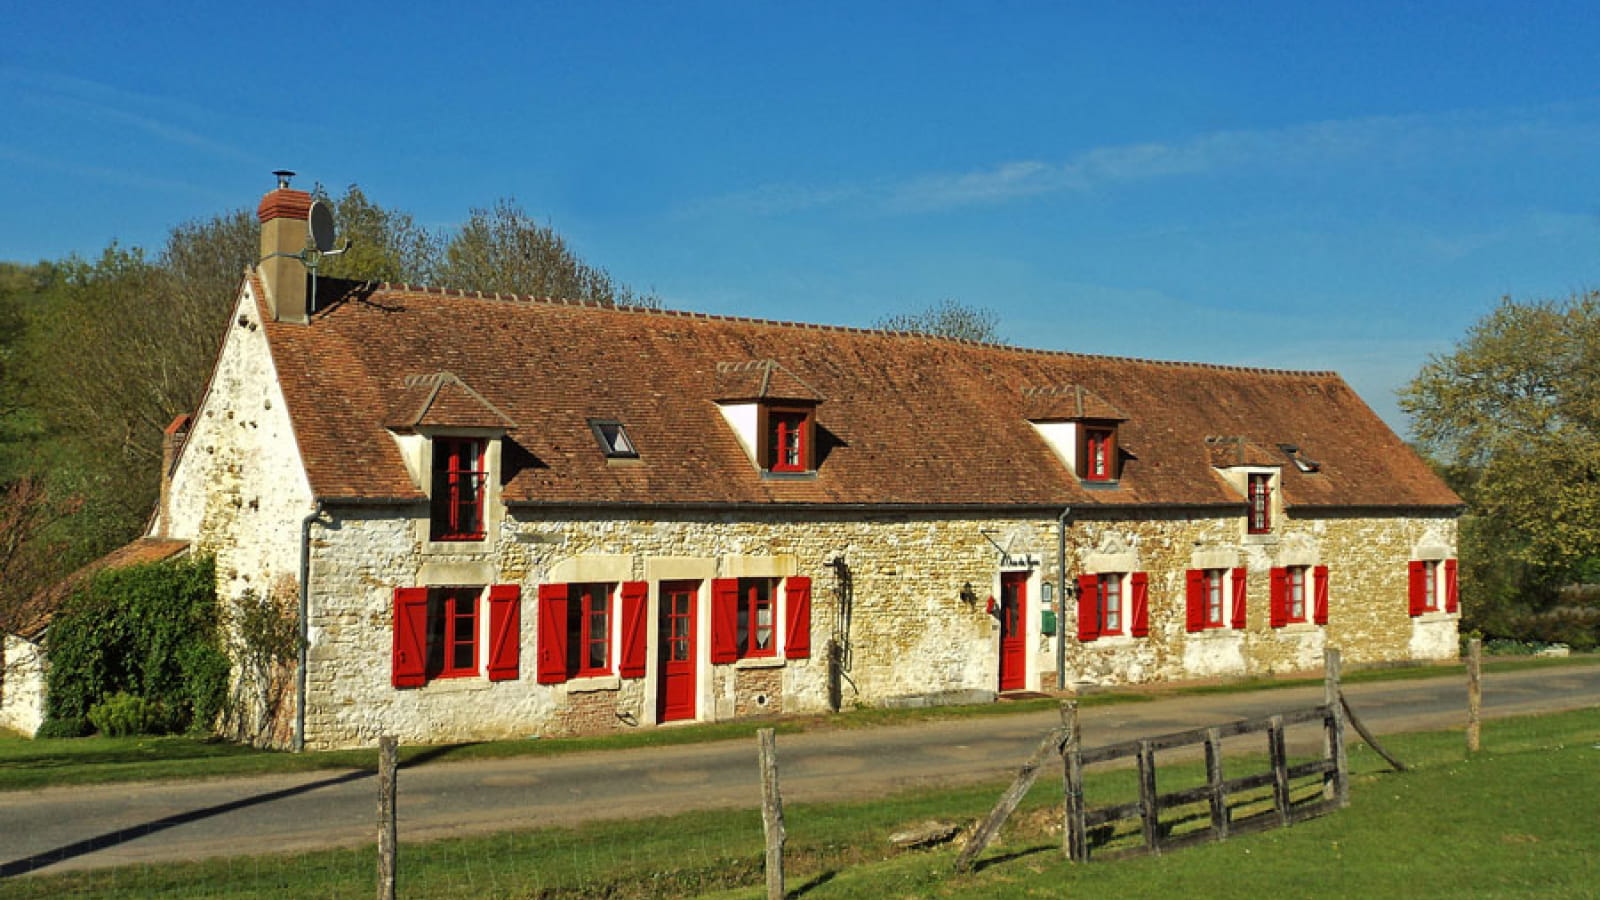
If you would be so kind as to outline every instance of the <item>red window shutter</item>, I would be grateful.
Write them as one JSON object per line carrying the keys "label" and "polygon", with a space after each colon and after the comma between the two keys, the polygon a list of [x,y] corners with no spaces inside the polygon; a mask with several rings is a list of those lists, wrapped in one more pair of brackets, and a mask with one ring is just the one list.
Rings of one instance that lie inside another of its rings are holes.
{"label": "red window shutter", "polygon": [[1236,629],[1245,629],[1247,622],[1247,606],[1246,599],[1247,567],[1237,567],[1232,570],[1232,627]]}
{"label": "red window shutter", "polygon": [[1422,560],[1413,560],[1408,562],[1409,614],[1414,617],[1421,615],[1426,611],[1426,594],[1427,562]]}
{"label": "red window shutter", "polygon": [[1287,623],[1288,617],[1287,601],[1288,591],[1288,574],[1286,568],[1276,567],[1270,570],[1270,623],[1273,628],[1283,627]]}
{"label": "red window shutter", "polygon": [[1206,582],[1204,570],[1192,569],[1186,571],[1186,627],[1189,633],[1203,631],[1205,625]]}
{"label": "red window shutter", "polygon": [[1445,582],[1445,611],[1451,613],[1458,612],[1459,608],[1458,587],[1458,560],[1454,558],[1444,560]]}
{"label": "red window shutter", "polygon": [[712,579],[711,638],[711,663],[733,663],[738,657],[737,637],[738,579]]}
{"label": "red window shutter", "polygon": [[519,674],[520,640],[520,584],[491,585],[489,594],[490,645],[489,649],[488,676],[490,681],[515,680]]}
{"label": "red window shutter", "polygon": [[810,654],[811,632],[811,578],[802,576],[793,576],[786,579],[786,642],[785,657],[790,658],[807,658]]}
{"label": "red window shutter", "polygon": [[1098,576],[1091,574],[1080,575],[1078,582],[1079,589],[1078,606],[1078,637],[1080,641],[1094,641],[1099,635],[1099,581]]}
{"label": "red window shutter", "polygon": [[641,678],[646,674],[648,589],[648,582],[623,582],[620,587],[622,624],[619,675],[626,678]]}
{"label": "red window shutter", "polygon": [[1133,572],[1131,576],[1132,590],[1132,602],[1131,635],[1135,637],[1144,637],[1148,635],[1149,629],[1149,604],[1148,573],[1142,572]]}
{"label": "red window shutter", "polygon": [[1321,625],[1327,624],[1329,616],[1329,571],[1327,566],[1316,566],[1313,570],[1314,600],[1313,618],[1315,623]]}
{"label": "red window shutter", "polygon": [[563,584],[540,584],[538,591],[538,639],[536,680],[542,684],[564,683],[567,679],[567,585]]}
{"label": "red window shutter", "polygon": [[392,683],[394,687],[415,687],[425,684],[427,599],[427,588],[397,588],[394,593],[395,611],[392,657]]}

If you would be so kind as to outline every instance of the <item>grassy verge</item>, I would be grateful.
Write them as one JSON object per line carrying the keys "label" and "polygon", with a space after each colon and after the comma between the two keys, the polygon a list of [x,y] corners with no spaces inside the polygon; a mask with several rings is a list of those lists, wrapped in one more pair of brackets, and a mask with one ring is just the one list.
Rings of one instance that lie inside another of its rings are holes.
{"label": "grassy verge", "polygon": [[[189,779],[330,770],[377,768],[375,750],[334,751],[297,754],[258,750],[221,741],[176,737],[96,738],[30,740],[0,735],[0,791],[67,785],[167,779]],[[460,760],[552,755],[582,751],[676,745],[745,738],[761,727],[776,727],[781,734],[820,729],[869,727],[963,717],[1003,715],[1052,708],[1059,702],[1050,698],[985,705],[910,709],[862,709],[831,716],[795,717],[772,721],[746,721],[643,730],[599,737],[501,741],[402,748],[402,763],[415,766],[439,759]],[[1253,679],[1214,685],[1185,686],[1155,690],[1121,690],[1086,695],[1079,700],[1084,706],[1149,701],[1159,696],[1228,693],[1295,687],[1321,683],[1313,678]],[[1346,682],[1359,682],[1461,677],[1458,665],[1358,670],[1345,675]],[[1559,666],[1600,664],[1600,653],[1561,659],[1510,658],[1485,663],[1486,672],[1504,672]]]}
{"label": "grassy verge", "polygon": [[[1067,896],[1232,898],[1267,891],[1285,897],[1452,898],[1460,896],[1590,898],[1600,874],[1600,833],[1589,827],[1600,793],[1593,771],[1600,760],[1600,709],[1495,721],[1485,734],[1485,751],[1466,759],[1460,731],[1394,735],[1385,742],[1414,768],[1406,774],[1391,774],[1369,749],[1352,748],[1353,804],[1349,809],[1293,827],[1151,857],[1075,866],[1061,862],[1052,801],[1059,800],[1059,782],[1038,787],[972,875],[952,876],[953,851],[891,851],[883,837],[898,826],[930,817],[969,819],[982,814],[998,795],[999,785],[903,794],[862,803],[789,806],[787,866],[791,895],[818,900],[853,898],[1010,898]],[[753,811],[704,813],[401,846],[401,893],[409,898],[536,898],[760,897],[762,844],[759,814]],[[0,897],[354,898],[371,896],[375,863],[372,850],[350,850],[18,878],[0,882]],[[1093,803],[1132,795],[1131,772],[1092,774]],[[1163,791],[1197,776],[1198,767],[1162,767]]]}

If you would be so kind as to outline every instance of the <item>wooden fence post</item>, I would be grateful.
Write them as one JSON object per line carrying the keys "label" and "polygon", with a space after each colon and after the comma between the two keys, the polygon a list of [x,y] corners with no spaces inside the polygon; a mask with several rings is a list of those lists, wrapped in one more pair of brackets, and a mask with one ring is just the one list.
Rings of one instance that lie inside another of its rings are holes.
{"label": "wooden fence post", "polygon": [[1044,759],[1048,756],[1059,753],[1064,740],[1064,728],[1051,729],[1021,769],[1000,800],[970,837],[956,860],[955,869],[959,872],[968,870],[976,857],[989,843],[1035,782]]}
{"label": "wooden fence post", "polygon": [[1066,733],[1062,748],[1064,767],[1064,796],[1063,851],[1071,862],[1087,861],[1087,853],[1080,729],[1077,702],[1069,699],[1061,705],[1061,716]]}
{"label": "wooden fence post", "polygon": [[1216,840],[1225,840],[1229,835],[1229,814],[1227,804],[1226,786],[1223,775],[1222,750],[1220,732],[1217,727],[1207,728],[1205,746],[1205,755],[1209,793],[1208,799],[1210,809],[1212,837]]}
{"label": "wooden fence post", "polygon": [[1153,746],[1149,740],[1140,740],[1137,759],[1139,778],[1142,829],[1145,846],[1151,853],[1160,853],[1158,793],[1156,791],[1156,771]]}
{"label": "wooden fence post", "polygon": [[386,735],[379,738],[379,763],[378,774],[379,794],[378,817],[378,900],[395,900],[397,876],[397,825],[396,804],[397,782],[397,737]]}
{"label": "wooden fence post", "polygon": [[783,861],[783,855],[786,836],[778,778],[774,729],[758,729],[758,739],[763,805],[763,823],[766,842],[765,871],[768,900],[783,900],[785,895]]}
{"label": "wooden fence post", "polygon": [[1269,718],[1268,731],[1270,761],[1274,780],[1274,803],[1281,826],[1288,826],[1290,822],[1290,796],[1287,769],[1287,755],[1285,743],[1285,728],[1283,715],[1274,715]]}
{"label": "wooden fence post", "polygon": [[1345,741],[1345,720],[1343,707],[1341,682],[1342,674],[1341,651],[1337,648],[1325,648],[1325,703],[1328,708],[1325,744],[1328,758],[1335,768],[1325,779],[1324,799],[1335,801],[1339,807],[1349,806],[1348,763]]}
{"label": "wooden fence post", "polygon": [[1467,747],[1468,752],[1477,752],[1480,748],[1481,726],[1481,669],[1482,641],[1478,637],[1469,640],[1469,652],[1467,668],[1468,680],[1468,713],[1466,733]]}

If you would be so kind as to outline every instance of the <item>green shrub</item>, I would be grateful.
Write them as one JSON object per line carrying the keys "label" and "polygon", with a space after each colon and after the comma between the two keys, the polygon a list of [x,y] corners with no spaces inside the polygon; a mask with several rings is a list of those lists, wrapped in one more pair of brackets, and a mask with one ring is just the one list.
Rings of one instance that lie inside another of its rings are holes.
{"label": "green shrub", "polygon": [[55,738],[73,738],[87,736],[91,731],[91,725],[86,717],[70,717],[63,717],[46,719],[37,731],[35,737],[40,739]]}
{"label": "green shrub", "polygon": [[53,618],[48,638],[50,666],[47,678],[46,728],[65,733],[83,734],[96,706],[103,706],[119,693],[146,700],[162,710],[162,730],[210,729],[225,699],[230,666],[219,634],[214,563],[208,556],[155,563],[99,572],[85,590],[71,598]]}
{"label": "green shrub", "polygon": [[163,734],[171,731],[171,716],[160,702],[122,692],[117,692],[89,709],[88,718],[98,732],[106,736],[117,737],[152,734]]}

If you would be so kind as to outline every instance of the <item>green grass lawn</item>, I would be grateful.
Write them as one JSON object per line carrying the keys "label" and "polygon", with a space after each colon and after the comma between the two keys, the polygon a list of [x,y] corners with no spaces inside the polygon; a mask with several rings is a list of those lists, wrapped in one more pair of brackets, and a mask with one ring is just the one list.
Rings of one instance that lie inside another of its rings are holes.
{"label": "green grass lawn", "polygon": [[[163,779],[188,779],[325,770],[376,769],[376,750],[328,751],[297,754],[259,750],[222,741],[181,737],[87,738],[30,740],[0,732],[0,792],[49,786]],[[535,756],[594,750],[675,745],[750,737],[761,727],[774,727],[782,734],[816,729],[869,727],[955,717],[1002,715],[1056,707],[1056,699],[1040,699],[983,705],[910,709],[861,709],[834,715],[702,724],[585,738],[531,739],[401,748],[403,764],[416,765],[439,759],[459,760]],[[1251,691],[1319,684],[1319,678],[1247,679],[1221,684],[1109,691],[1080,697],[1082,706],[1149,701],[1158,696]],[[1344,674],[1347,683],[1461,676],[1461,666],[1370,668]],[[1561,659],[1507,658],[1484,663],[1487,673],[1556,666],[1600,664],[1600,653]]]}
{"label": "green grass lawn", "polygon": [[[1385,736],[1385,746],[1413,766],[1406,774],[1391,773],[1373,752],[1358,743],[1351,746],[1352,806],[1297,826],[1147,857],[1069,865],[1058,854],[1059,782],[1042,781],[971,875],[952,875],[953,851],[893,851],[884,837],[898,826],[932,817],[971,820],[991,806],[1003,785],[900,794],[867,802],[787,807],[790,895],[821,900],[864,898],[1186,897],[1383,898],[1592,898],[1600,894],[1600,830],[1593,828],[1600,791],[1600,708],[1537,717],[1493,720],[1484,729],[1484,750],[1467,759],[1460,731]],[[402,843],[400,894],[408,898],[543,898],[762,897],[762,834],[757,810],[705,813],[413,844]],[[119,869],[57,876],[33,875],[0,882],[0,897],[366,898],[374,892],[375,854],[366,849]],[[1089,785],[1093,804],[1133,795],[1132,772],[1094,768]],[[1199,779],[1198,766],[1162,766],[1162,791]],[[1230,755],[1230,773],[1247,763]]]}

